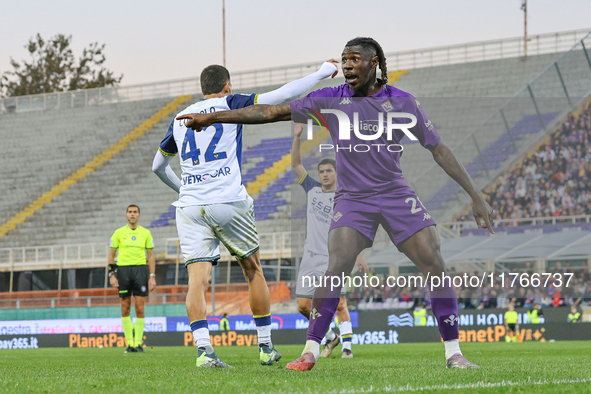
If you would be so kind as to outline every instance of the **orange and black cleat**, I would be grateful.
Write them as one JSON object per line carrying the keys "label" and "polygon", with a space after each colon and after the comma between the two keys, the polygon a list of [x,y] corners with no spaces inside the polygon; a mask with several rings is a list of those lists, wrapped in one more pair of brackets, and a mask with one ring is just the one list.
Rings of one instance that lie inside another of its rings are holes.
{"label": "orange and black cleat", "polygon": [[314,356],[312,352],[306,352],[300,357],[296,360],[287,364],[285,368],[289,370],[300,371],[307,371],[311,370],[314,366],[316,361]]}

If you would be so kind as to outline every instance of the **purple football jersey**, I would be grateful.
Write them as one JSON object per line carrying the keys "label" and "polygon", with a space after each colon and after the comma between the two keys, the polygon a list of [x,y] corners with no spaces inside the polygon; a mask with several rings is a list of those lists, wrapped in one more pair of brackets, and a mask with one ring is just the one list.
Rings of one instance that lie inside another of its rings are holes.
{"label": "purple football jersey", "polygon": [[[407,129],[426,148],[434,147],[440,140],[439,134],[424,112],[418,101],[410,94],[386,84],[380,91],[372,96],[364,97],[355,94],[344,84],[337,87],[328,87],[312,92],[305,97],[291,102],[292,119],[298,123],[307,123],[307,119],[316,119],[329,130],[336,153],[338,178],[337,185],[337,198],[344,194],[364,196],[384,193],[399,187],[409,187],[402,175],[400,160],[402,149],[399,145],[405,134],[401,129],[393,129],[388,140],[387,121],[388,113],[405,113],[416,117],[416,125]],[[348,116],[350,123],[349,133],[343,133],[348,139],[341,138],[339,117],[333,113],[322,113],[322,110],[340,110]],[[393,117],[391,124],[411,124],[411,117]],[[380,113],[383,121],[383,131],[380,137],[370,139],[378,133]],[[356,114],[358,131],[354,132]]]}

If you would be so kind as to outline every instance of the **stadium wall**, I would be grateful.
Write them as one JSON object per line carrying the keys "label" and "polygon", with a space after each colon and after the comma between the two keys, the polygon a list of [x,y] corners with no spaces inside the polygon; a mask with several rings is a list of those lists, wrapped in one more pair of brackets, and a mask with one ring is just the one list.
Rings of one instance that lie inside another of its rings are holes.
{"label": "stadium wall", "polygon": [[[440,335],[432,320],[424,327],[414,327],[412,318],[407,310],[389,311],[353,312],[353,337],[352,341],[354,345],[372,344],[388,344],[430,342],[441,342]],[[125,347],[122,331],[112,332],[97,330],[93,332],[72,332],[56,334],[40,334],[33,330],[24,322],[17,326],[12,323],[9,327],[6,323],[0,327],[0,349],[52,347]],[[536,341],[541,342],[557,340],[591,340],[591,331],[589,323],[570,324],[566,322],[566,311],[562,309],[546,309],[544,313],[546,320],[541,324],[526,324],[526,309],[518,310],[521,323],[518,337],[520,342]],[[460,342],[504,342],[506,332],[503,323],[503,314],[481,311],[460,311]],[[193,346],[193,340],[186,317],[170,318],[147,318],[147,327],[145,335],[146,346]],[[220,317],[208,317],[210,323],[212,343],[216,346],[251,346],[257,344],[251,316],[233,316],[229,326],[242,329],[225,332],[217,331]],[[304,319],[298,314],[274,315],[275,328],[273,335],[273,343],[283,345],[304,343],[306,334],[305,325],[298,325],[297,321]],[[120,318],[111,318],[114,323]],[[12,335],[1,335],[8,332]]]}

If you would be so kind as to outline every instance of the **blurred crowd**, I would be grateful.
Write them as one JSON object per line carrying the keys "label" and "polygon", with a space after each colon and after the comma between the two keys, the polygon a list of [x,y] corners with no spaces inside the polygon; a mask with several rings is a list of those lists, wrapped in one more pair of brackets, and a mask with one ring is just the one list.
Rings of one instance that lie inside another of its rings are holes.
{"label": "blurred crowd", "polygon": [[541,146],[538,150],[523,161],[522,165],[500,176],[495,189],[487,194],[488,201],[495,211],[495,219],[510,219],[591,214],[591,183],[588,178],[591,173],[591,104],[575,118],[571,113],[561,128],[552,134],[548,143]]}
{"label": "blurred crowd", "polygon": [[[500,272],[494,273],[495,284],[485,283],[484,287],[456,287],[456,292],[460,309],[473,309],[506,308],[510,302],[517,308],[531,308],[535,302],[543,307],[562,307],[576,305],[591,305],[591,276],[587,268],[572,270],[566,262],[564,266],[557,262],[557,266],[549,273],[555,274],[574,273],[570,282],[566,287],[567,276],[562,276],[562,283],[552,277],[545,283],[547,276],[541,281],[540,287],[529,286],[521,287],[520,278],[532,278],[533,272],[529,267],[522,271],[511,271],[520,275],[513,283],[514,276],[506,272],[504,284],[500,280]],[[351,287],[347,295],[350,305],[355,306],[359,309],[411,309],[422,304],[430,305],[427,289],[418,287],[388,287],[385,275],[375,275],[375,269],[371,275],[379,276],[379,286]],[[482,277],[482,272],[453,272],[453,266],[449,276],[471,276]]]}
{"label": "blurred crowd", "polygon": [[[538,150],[524,159],[521,165],[501,175],[493,189],[487,191],[486,198],[495,211],[495,219],[523,219],[541,217],[573,216],[591,214],[591,183],[589,179],[591,172],[591,103],[576,116],[570,114],[560,128],[549,137],[549,142],[540,146]],[[472,216],[470,212],[467,216],[462,216],[458,221],[471,220]]]}

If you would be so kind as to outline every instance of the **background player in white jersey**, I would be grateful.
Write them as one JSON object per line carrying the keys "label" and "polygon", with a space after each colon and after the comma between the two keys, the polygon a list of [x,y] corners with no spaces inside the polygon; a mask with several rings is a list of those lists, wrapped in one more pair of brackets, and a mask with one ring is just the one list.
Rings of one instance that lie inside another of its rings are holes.
{"label": "background player in white jersey", "polygon": [[[215,124],[199,133],[185,127],[184,122],[173,119],[154,160],[153,170],[162,181],[179,193],[179,200],[173,203],[176,208],[176,220],[181,249],[189,275],[189,287],[186,303],[187,311],[198,350],[197,367],[228,367],[215,353],[211,345],[206,317],[206,302],[205,295],[209,286],[212,264],[216,265],[219,258],[219,242],[222,241],[241,266],[248,284],[250,305],[257,328],[260,360],[263,365],[270,365],[281,358],[281,353],[274,349],[271,340],[270,295],[259,260],[259,242],[254,219],[253,200],[247,193],[241,177],[242,125],[226,124]],[[209,113],[242,108],[257,104],[277,104],[301,95],[321,80],[338,72],[333,59],[322,65],[319,71],[268,93],[245,95],[233,95],[228,69],[218,65],[207,66],[202,72],[200,78],[201,86],[205,99],[190,106],[178,114],[196,113]],[[180,180],[169,165],[171,159],[180,151],[182,175]]]}
{"label": "background player in white jersey", "polygon": [[[311,282],[311,278],[321,278],[327,270],[329,262],[328,249],[328,235],[331,221],[333,217],[333,208],[337,181],[336,164],[335,160],[326,158],[318,163],[319,182],[309,175],[302,163],[301,147],[301,135],[304,129],[304,124],[296,124],[291,154],[293,170],[296,174],[300,184],[306,192],[306,237],[303,255],[300,265],[297,279],[296,292],[299,312],[308,319],[310,318],[312,300],[315,288]],[[352,358],[351,344],[352,334],[352,325],[346,298],[346,288],[343,286],[337,310],[337,314],[339,325],[339,330],[343,343],[342,358]],[[330,328],[325,337],[327,342],[320,356],[329,358],[333,350],[340,342],[340,337]],[[369,272],[366,261],[358,258],[359,269]]]}

